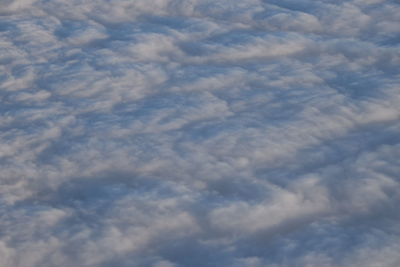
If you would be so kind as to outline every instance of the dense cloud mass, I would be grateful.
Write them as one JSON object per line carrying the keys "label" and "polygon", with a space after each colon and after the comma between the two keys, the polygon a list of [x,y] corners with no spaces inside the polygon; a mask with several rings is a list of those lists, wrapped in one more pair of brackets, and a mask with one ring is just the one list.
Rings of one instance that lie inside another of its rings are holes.
{"label": "dense cloud mass", "polygon": [[398,267],[400,262],[400,3],[394,0],[56,0],[0,0],[0,267],[145,267],[186,267],[341,266]]}

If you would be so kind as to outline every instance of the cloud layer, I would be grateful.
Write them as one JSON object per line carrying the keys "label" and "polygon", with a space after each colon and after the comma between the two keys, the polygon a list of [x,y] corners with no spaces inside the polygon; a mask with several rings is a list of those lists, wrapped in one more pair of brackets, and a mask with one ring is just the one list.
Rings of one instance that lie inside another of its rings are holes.
{"label": "cloud layer", "polygon": [[400,72],[400,6],[397,1],[373,0],[332,1],[324,0],[135,0],[70,0],[4,0],[0,5],[0,267],[134,266],[175,267],[232,266],[236,267],[290,266],[400,266],[400,233]]}

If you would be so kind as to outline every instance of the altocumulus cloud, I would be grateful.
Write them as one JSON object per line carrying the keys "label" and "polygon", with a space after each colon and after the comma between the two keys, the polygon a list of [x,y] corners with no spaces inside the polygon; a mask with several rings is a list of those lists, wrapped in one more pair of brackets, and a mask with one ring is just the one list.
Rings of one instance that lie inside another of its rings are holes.
{"label": "altocumulus cloud", "polygon": [[400,266],[400,24],[400,4],[393,0],[212,0],[90,0],[0,0],[0,267],[7,267],[134,266],[174,267],[233,266],[239,267],[286,266]]}

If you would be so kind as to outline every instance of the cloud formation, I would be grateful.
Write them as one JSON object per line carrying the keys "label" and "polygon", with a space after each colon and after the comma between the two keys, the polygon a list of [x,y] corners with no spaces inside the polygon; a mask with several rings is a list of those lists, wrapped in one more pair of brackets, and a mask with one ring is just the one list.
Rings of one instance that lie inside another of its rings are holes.
{"label": "cloud formation", "polygon": [[0,267],[137,266],[173,267],[228,266],[400,266],[400,232],[398,207],[400,203],[400,6],[397,1],[385,0],[312,1],[308,0],[161,0],[114,1],[54,0],[7,0],[0,3]]}

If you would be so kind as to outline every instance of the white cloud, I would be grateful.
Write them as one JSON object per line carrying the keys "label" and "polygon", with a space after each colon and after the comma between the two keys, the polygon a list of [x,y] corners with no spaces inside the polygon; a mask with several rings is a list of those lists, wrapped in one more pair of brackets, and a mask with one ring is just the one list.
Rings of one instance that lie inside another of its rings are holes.
{"label": "white cloud", "polygon": [[194,266],[399,266],[398,252],[400,244],[397,207],[400,202],[400,147],[399,4],[394,1],[360,1],[226,0],[108,1],[104,0],[0,1],[0,265],[5,267],[102,266],[152,266],[161,267]]}

